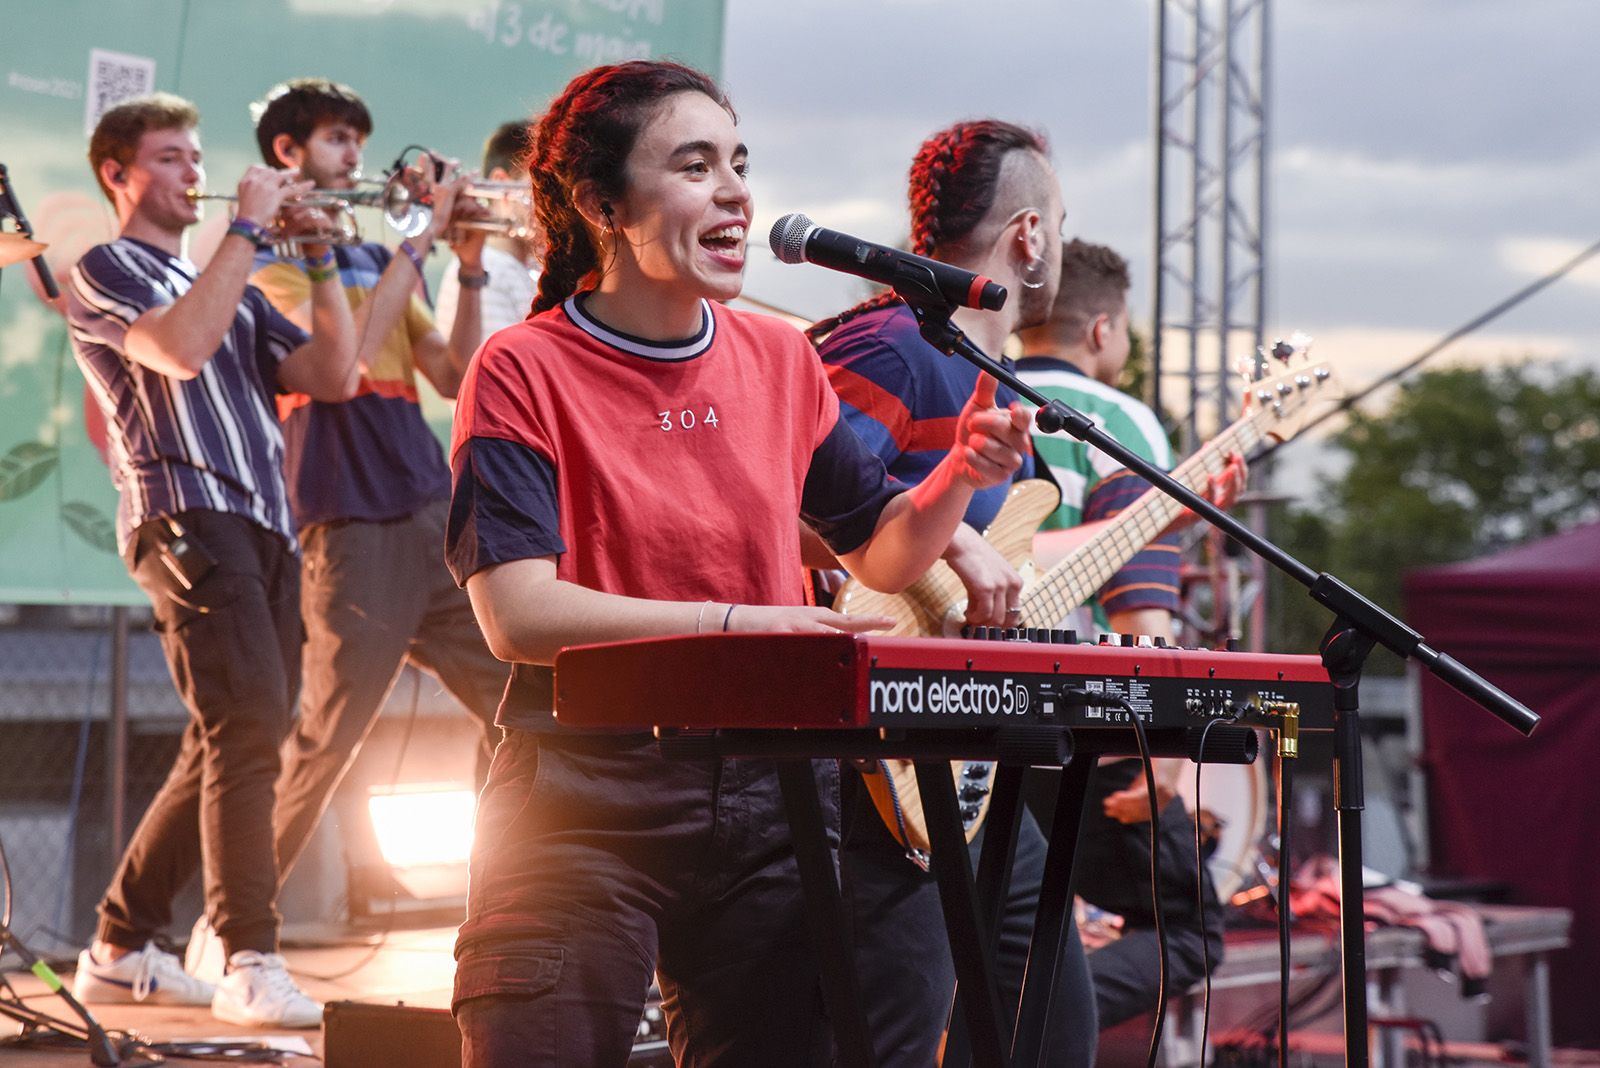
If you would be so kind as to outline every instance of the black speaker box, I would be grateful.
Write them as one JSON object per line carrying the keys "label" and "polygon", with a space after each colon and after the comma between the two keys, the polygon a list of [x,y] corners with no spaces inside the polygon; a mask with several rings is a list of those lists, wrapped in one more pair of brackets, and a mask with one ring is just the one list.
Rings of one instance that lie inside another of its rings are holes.
{"label": "black speaker box", "polygon": [[[396,1004],[378,1004],[348,1001],[332,1001],[325,1007],[323,1061],[325,1068],[378,1068],[382,1066],[404,1066],[408,1068],[461,1068],[460,1033],[449,1010]],[[647,1015],[647,1024],[628,1061],[629,1068],[672,1068],[673,1062],[659,1027],[659,1012]],[[650,1008],[657,1007],[653,997]]]}
{"label": "black speaker box", "polygon": [[406,1066],[410,1068],[461,1068],[461,1035],[451,1014],[447,1009],[418,1007],[401,1004],[376,1004],[348,1001],[333,1001],[326,1005],[323,1024],[324,1032],[323,1062],[326,1068],[375,1068],[382,1065]]}

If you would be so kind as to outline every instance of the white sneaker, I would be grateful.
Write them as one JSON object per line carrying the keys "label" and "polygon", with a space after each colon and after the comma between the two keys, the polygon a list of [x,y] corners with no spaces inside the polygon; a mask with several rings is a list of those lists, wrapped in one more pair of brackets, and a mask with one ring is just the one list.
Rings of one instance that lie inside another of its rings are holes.
{"label": "white sneaker", "polygon": [[143,949],[130,952],[110,963],[96,961],[90,948],[80,953],[73,983],[73,993],[80,1002],[87,1004],[117,1004],[138,1003],[180,1005],[203,1005],[213,1003],[214,986],[186,973],[175,955],[161,950],[153,943],[147,943]]}
{"label": "white sneaker", "polygon": [[301,992],[288,973],[284,959],[280,954],[243,950],[234,953],[228,960],[228,971],[217,985],[211,1006],[213,1016],[227,1022],[249,1026],[312,1028],[320,1026],[324,1007]]}
{"label": "white sneaker", "polygon": [[220,982],[226,971],[227,956],[223,944],[206,917],[203,913],[194,923],[184,957],[183,967],[187,973],[213,986]]}

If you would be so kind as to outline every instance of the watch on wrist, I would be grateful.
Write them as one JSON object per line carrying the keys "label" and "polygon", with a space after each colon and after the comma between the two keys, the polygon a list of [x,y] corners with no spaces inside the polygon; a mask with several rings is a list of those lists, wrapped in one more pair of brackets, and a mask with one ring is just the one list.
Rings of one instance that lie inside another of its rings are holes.
{"label": "watch on wrist", "polygon": [[457,280],[462,289],[473,290],[481,289],[488,285],[490,277],[486,270],[476,274],[470,274],[463,270],[458,269]]}

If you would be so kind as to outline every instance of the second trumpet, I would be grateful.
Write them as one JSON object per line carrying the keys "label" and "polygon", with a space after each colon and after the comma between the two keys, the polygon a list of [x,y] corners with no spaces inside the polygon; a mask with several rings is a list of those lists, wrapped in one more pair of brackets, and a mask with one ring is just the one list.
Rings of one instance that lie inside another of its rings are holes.
{"label": "second trumpet", "polygon": [[[353,245],[361,243],[362,238],[353,211],[352,198],[333,191],[314,190],[306,194],[286,200],[284,207],[303,207],[321,209],[325,221],[312,230],[295,233],[286,231],[282,214],[265,231],[266,239],[281,257],[301,256],[306,245]],[[191,187],[185,194],[191,202],[210,200],[237,203],[237,195],[205,192]]]}

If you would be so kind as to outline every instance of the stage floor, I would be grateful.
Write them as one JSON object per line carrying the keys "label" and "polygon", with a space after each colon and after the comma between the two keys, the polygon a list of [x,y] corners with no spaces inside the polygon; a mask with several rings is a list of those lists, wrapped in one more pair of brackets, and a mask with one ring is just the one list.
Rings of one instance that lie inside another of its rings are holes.
{"label": "stage floor", "polygon": [[[445,927],[362,933],[337,924],[322,929],[306,924],[285,932],[284,954],[299,985],[310,995],[324,1002],[343,1000],[448,1008],[454,965],[451,954],[456,928]],[[262,1032],[217,1021],[205,1008],[120,1005],[90,1006],[97,1020],[109,1031],[127,1030],[151,1042],[210,1038],[268,1037]],[[0,1059],[7,1068],[28,1068],[87,1064],[84,1048],[51,1050],[0,1046]],[[7,971],[7,978],[30,1006],[57,1017],[71,1018],[70,1009],[30,972]],[[322,1055],[323,1034],[318,1030],[272,1032],[270,1036],[302,1040],[313,1057],[291,1057],[286,1064],[310,1066]],[[0,1017],[0,1036],[14,1036],[21,1028],[6,1017]],[[71,985],[68,973],[61,977]],[[131,1057],[125,1063],[140,1063]]]}

